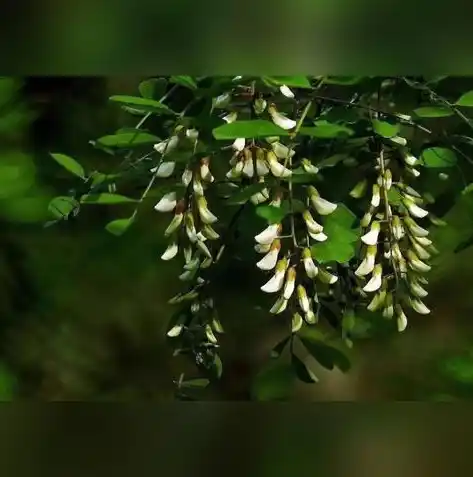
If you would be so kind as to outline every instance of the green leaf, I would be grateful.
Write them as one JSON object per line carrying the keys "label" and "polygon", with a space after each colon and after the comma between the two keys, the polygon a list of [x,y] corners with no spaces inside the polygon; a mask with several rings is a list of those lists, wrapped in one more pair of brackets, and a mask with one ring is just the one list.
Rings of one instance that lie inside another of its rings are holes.
{"label": "green leaf", "polygon": [[97,139],[97,142],[106,147],[125,148],[136,146],[150,145],[159,142],[160,138],[156,136],[142,131],[136,130],[136,132],[129,132],[112,135],[108,135]]}
{"label": "green leaf", "polygon": [[87,204],[104,204],[111,205],[116,204],[137,202],[137,200],[122,195],[109,193],[103,193],[99,194],[88,194],[82,196],[80,202]]}
{"label": "green leaf", "polygon": [[0,366],[0,402],[9,402],[13,400],[15,396],[18,383],[16,378],[14,374],[2,363]]}
{"label": "green leaf", "polygon": [[120,236],[125,233],[130,226],[131,226],[134,221],[134,215],[132,217],[114,220],[108,223],[105,227],[106,230],[113,235]]}
{"label": "green leaf", "polygon": [[165,78],[151,78],[142,81],[139,85],[138,89],[143,98],[152,99],[159,97],[163,95],[166,89],[167,82]]}
{"label": "green leaf", "polygon": [[276,76],[267,78],[273,83],[280,86],[285,85],[289,87],[304,88],[308,88],[308,89],[312,88],[310,81],[307,76]]}
{"label": "green leaf", "polygon": [[278,361],[270,361],[261,371],[256,377],[251,390],[253,398],[260,401],[283,400],[287,399],[292,393],[295,375],[292,367],[290,363],[286,363]]}
{"label": "green leaf", "polygon": [[383,137],[388,138],[398,135],[400,128],[400,124],[393,124],[386,121],[383,121],[375,119],[372,122],[373,130],[379,135]]}
{"label": "green leaf", "polygon": [[325,217],[323,221],[324,233],[329,237],[325,242],[317,243],[311,247],[312,255],[321,263],[325,263],[335,261],[339,263],[346,263],[355,255],[356,247],[356,243],[360,235],[360,230],[352,228],[355,221],[356,217],[344,204],[339,204],[336,210],[331,214]]}
{"label": "green leaf", "polygon": [[328,76],[324,78],[324,83],[327,84],[344,85],[348,86],[357,84],[365,77],[359,76]]}
{"label": "green leaf", "polygon": [[473,360],[471,356],[456,356],[446,360],[443,364],[443,373],[449,377],[464,384],[473,384]]}
{"label": "green leaf", "polygon": [[282,354],[291,337],[292,336],[288,336],[278,343],[271,351],[271,358],[276,359]]}
{"label": "green leaf", "polygon": [[455,104],[458,106],[469,107],[473,107],[473,91],[468,91],[470,92],[465,93],[459,98]]}
{"label": "green leaf", "polygon": [[124,95],[117,95],[109,97],[110,101],[116,102],[126,106],[137,110],[155,113],[160,113],[171,114],[175,115],[176,113],[169,108],[169,107],[158,101],[146,98],[137,97]]}
{"label": "green leaf", "polygon": [[315,374],[312,371],[309,366],[294,354],[292,354],[291,359],[292,365],[294,369],[296,376],[302,381],[309,384],[318,382],[319,381]]}
{"label": "green leaf", "polygon": [[56,197],[51,200],[48,206],[48,209],[55,218],[60,219],[67,218],[79,205],[77,201],[73,197],[61,196],[60,197]]}
{"label": "green leaf", "polygon": [[419,117],[426,118],[431,118],[448,117],[453,115],[454,113],[450,108],[439,106],[425,106],[427,107],[422,107],[414,110],[414,114]]}
{"label": "green leaf", "polygon": [[73,174],[85,180],[85,172],[82,166],[74,159],[69,156],[63,154],[57,153],[50,153],[51,157],[59,164],[64,168]]}
{"label": "green leaf", "polygon": [[194,79],[190,76],[171,76],[170,81],[172,83],[178,84],[187,88],[194,90],[196,90],[198,87]]}
{"label": "green leaf", "polygon": [[271,224],[280,223],[287,214],[289,212],[286,208],[267,205],[261,205],[256,208],[256,214],[260,217],[267,220]]}
{"label": "green leaf", "polygon": [[340,153],[341,154],[337,154],[330,156],[316,164],[319,169],[326,167],[333,167],[350,157],[348,154]]}
{"label": "green leaf", "polygon": [[392,187],[388,192],[388,200],[391,205],[400,205],[402,202],[402,198],[400,193],[397,188]]}
{"label": "green leaf", "polygon": [[354,133],[353,129],[343,125],[334,123],[330,123],[327,121],[321,121],[323,120],[314,122],[315,127],[302,127],[299,132],[300,134],[322,139],[326,139],[345,138],[353,135]]}
{"label": "green leaf", "polygon": [[257,184],[253,184],[244,188],[235,194],[227,200],[227,204],[232,205],[237,205],[242,204],[246,202],[255,194],[263,190],[267,186],[263,183],[259,183]]}
{"label": "green leaf", "polygon": [[230,140],[240,138],[246,138],[280,136],[289,136],[289,132],[266,120],[259,120],[244,120],[222,125],[214,129],[213,130],[213,135],[216,140]]}
{"label": "green leaf", "polygon": [[457,162],[457,157],[454,151],[447,148],[437,147],[426,148],[422,153],[421,158],[425,166],[431,168],[443,168],[450,167],[454,166]]}
{"label": "green leaf", "polygon": [[308,351],[320,365],[327,369],[332,370],[336,367],[345,372],[349,370],[351,366],[349,360],[346,355],[336,348],[325,343],[314,339],[301,338],[302,342]]}
{"label": "green leaf", "polygon": [[182,382],[181,385],[182,388],[203,388],[207,387],[210,383],[210,380],[205,378],[197,378],[193,379],[190,379]]}

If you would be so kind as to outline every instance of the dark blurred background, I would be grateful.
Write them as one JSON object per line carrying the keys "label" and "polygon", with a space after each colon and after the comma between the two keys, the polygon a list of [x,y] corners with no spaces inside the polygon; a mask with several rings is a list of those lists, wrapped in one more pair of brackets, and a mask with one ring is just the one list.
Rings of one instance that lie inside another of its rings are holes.
{"label": "dark blurred background", "polygon": [[[166,244],[161,233],[169,218],[157,215],[150,206],[141,213],[137,225],[121,237],[115,237],[104,231],[104,225],[121,214],[121,206],[86,208],[76,219],[43,229],[43,223],[49,219],[48,204],[51,197],[65,194],[75,184],[70,175],[51,159],[49,152],[60,152],[78,158],[83,166],[90,169],[111,170],[116,159],[93,148],[88,141],[113,132],[131,119],[107,101],[110,94],[138,94],[137,87],[142,76],[122,77],[44,77],[4,78],[0,80],[0,340],[0,398],[4,400],[21,399],[61,400],[122,400],[145,399],[172,401],[174,397],[173,379],[177,379],[181,371],[196,372],[187,362],[174,357],[164,338],[168,318],[173,309],[166,302],[179,288],[178,265],[163,263],[159,258]],[[449,400],[473,398],[473,329],[471,319],[473,300],[469,287],[473,276],[473,249],[454,255],[453,249],[473,231],[473,210],[469,202],[461,202],[448,211],[449,227],[435,231],[438,247],[443,252],[432,275],[428,304],[433,311],[430,316],[413,317],[404,334],[359,340],[350,354],[354,368],[348,373],[319,371],[320,383],[315,385],[299,384],[292,398],[305,401],[338,400]],[[233,286],[222,283],[218,291],[220,316],[227,332],[223,340],[224,378],[206,397],[213,400],[248,400],[251,380],[265,362],[282,331],[262,309],[255,308],[251,296],[259,292],[248,288],[248,283],[260,283],[252,266],[231,270]],[[455,86],[464,92],[464,79]]]}

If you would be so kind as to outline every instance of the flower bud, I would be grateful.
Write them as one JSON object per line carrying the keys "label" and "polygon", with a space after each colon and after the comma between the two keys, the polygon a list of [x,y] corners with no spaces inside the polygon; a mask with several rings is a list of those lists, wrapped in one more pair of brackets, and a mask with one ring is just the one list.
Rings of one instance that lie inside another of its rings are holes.
{"label": "flower bud", "polygon": [[301,162],[303,168],[306,173],[311,174],[316,174],[319,172],[319,168],[318,168],[311,163],[308,159],[304,158]]}
{"label": "flower bud", "polygon": [[207,206],[207,204],[206,199],[202,196],[197,198],[197,205],[198,209],[202,222],[206,224],[210,224],[215,223],[218,219],[215,215],[211,213]]}
{"label": "flower bud", "polygon": [[380,190],[378,185],[376,184],[375,183],[372,187],[372,194],[371,203],[372,207],[378,207],[380,204]]}
{"label": "flower bud", "polygon": [[322,283],[329,284],[333,284],[337,282],[338,281],[338,277],[325,270],[321,268],[319,270],[318,277]]}
{"label": "flower bud", "polygon": [[357,199],[361,198],[365,195],[368,183],[367,179],[363,179],[355,185],[355,187],[350,191],[349,195],[354,198]]}
{"label": "flower bud", "polygon": [[295,267],[290,267],[287,271],[286,275],[286,279],[283,292],[283,295],[286,300],[290,299],[294,291],[295,287],[296,271]]}
{"label": "flower bud", "polygon": [[305,314],[309,311],[310,307],[310,302],[305,289],[302,285],[298,285],[297,288],[297,294],[300,308],[304,313]]}
{"label": "flower bud", "polygon": [[210,171],[210,170],[209,166],[210,160],[207,156],[206,158],[202,158],[200,162],[200,174],[203,180],[207,182],[214,182],[214,178]]}
{"label": "flower bud", "polygon": [[301,329],[303,322],[302,316],[298,313],[297,312],[293,314],[292,318],[291,329],[292,333],[295,333]]}
{"label": "flower bud", "polygon": [[409,300],[409,304],[413,310],[420,314],[428,314],[431,312],[430,311],[427,307],[421,300],[417,299],[410,298]]}
{"label": "flower bud", "polygon": [[397,327],[399,332],[401,332],[405,330],[407,326],[407,318],[401,306],[400,305],[396,305],[396,310]]}
{"label": "flower bud", "polygon": [[287,307],[288,301],[282,296],[280,296],[270,310],[271,315],[272,314],[278,314],[284,312]]}
{"label": "flower bud", "polygon": [[175,216],[174,217],[164,233],[165,236],[168,236],[175,232],[179,227],[183,221],[184,215],[183,213],[176,210]]}

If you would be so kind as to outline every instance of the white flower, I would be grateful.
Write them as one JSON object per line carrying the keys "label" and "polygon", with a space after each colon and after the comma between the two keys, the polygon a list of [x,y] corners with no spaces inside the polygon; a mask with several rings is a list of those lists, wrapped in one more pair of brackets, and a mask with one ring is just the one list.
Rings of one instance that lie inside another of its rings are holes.
{"label": "white flower", "polygon": [[429,231],[419,226],[413,219],[409,217],[405,217],[404,220],[405,225],[406,225],[412,234],[417,237],[427,237],[429,233]]}
{"label": "white flower", "polygon": [[262,114],[266,108],[267,104],[267,101],[262,98],[258,98],[254,101],[254,105],[253,105],[255,113],[258,114]]}
{"label": "white flower", "polygon": [[407,165],[412,167],[416,165],[418,160],[417,159],[415,156],[408,152],[404,152],[403,157],[404,160]]}
{"label": "white flower", "polygon": [[386,296],[385,308],[383,309],[382,316],[385,318],[389,319],[393,317],[394,313],[394,309],[393,305],[392,294],[388,293]]}
{"label": "white flower", "polygon": [[250,155],[250,157],[248,157],[244,160],[244,164],[242,172],[246,177],[251,178],[254,176],[254,165],[253,160]]}
{"label": "white flower", "polygon": [[423,298],[428,295],[428,291],[423,288],[420,284],[418,280],[412,278],[409,282],[409,287],[412,294],[419,298]]}
{"label": "white flower", "polygon": [[183,213],[176,213],[174,217],[164,233],[165,236],[168,236],[175,232],[178,229],[182,222],[184,217]]}
{"label": "white flower", "polygon": [[161,257],[161,259],[165,261],[170,260],[176,256],[178,252],[178,247],[177,243],[171,243],[167,248]]}
{"label": "white flower", "polygon": [[424,247],[428,247],[432,248],[432,242],[430,239],[426,237],[422,237],[414,236],[415,241],[420,245]]}
{"label": "white flower", "polygon": [[407,256],[409,263],[410,268],[411,268],[415,271],[422,273],[424,273],[430,271],[431,267],[427,264],[426,263],[421,261],[411,250],[407,250]]}
{"label": "white flower", "polygon": [[182,332],[184,328],[185,318],[183,317],[179,319],[178,320],[174,326],[167,332],[167,336],[170,337],[175,337],[179,336]]}
{"label": "white flower", "polygon": [[175,168],[175,162],[163,162],[158,166],[156,167],[151,169],[150,171],[158,177],[162,178],[166,178],[170,177],[173,173]]}
{"label": "white flower", "polygon": [[271,118],[275,124],[285,130],[289,130],[294,128],[295,127],[297,123],[293,120],[288,118],[282,114],[277,111],[274,105],[272,105],[268,107],[268,111],[271,117]]}
{"label": "white flower", "polygon": [[164,195],[159,202],[155,205],[154,209],[159,212],[171,212],[175,208],[177,203],[176,198],[176,194],[175,192],[171,192]]}
{"label": "white flower", "polygon": [[177,147],[179,140],[178,136],[173,135],[175,136],[172,136],[168,139],[159,143],[154,145],[154,149],[159,153],[164,155],[171,152]]}
{"label": "white flower", "polygon": [[284,159],[291,158],[294,156],[295,152],[294,150],[290,149],[286,146],[278,141],[276,141],[270,144],[272,148],[274,153],[278,159]]}
{"label": "white flower", "polygon": [[421,314],[428,314],[431,312],[430,311],[427,307],[422,301],[418,299],[414,299],[410,298],[409,301],[410,306],[418,313]]}
{"label": "white flower", "polygon": [[270,170],[266,161],[265,160],[265,152],[261,149],[257,149],[256,152],[256,174],[259,176],[263,176],[267,175],[270,171]]}
{"label": "white flower", "polygon": [[204,226],[202,228],[202,233],[206,239],[207,238],[209,240],[216,240],[220,238],[220,235],[208,224],[204,224]]}
{"label": "white flower", "polygon": [[205,245],[204,241],[198,239],[196,242],[196,245],[201,252],[207,257],[211,259],[212,259],[212,255],[206,244]]}
{"label": "white flower", "polygon": [[321,268],[318,273],[318,277],[323,283],[328,284],[333,284],[337,282],[338,280],[338,276],[332,274],[325,270]]}
{"label": "white flower", "polygon": [[232,112],[223,117],[223,120],[228,123],[232,123],[232,122],[236,121],[238,115],[236,112]]}
{"label": "white flower", "polygon": [[418,206],[414,201],[410,199],[404,198],[403,203],[408,210],[410,214],[411,215],[417,218],[423,218],[427,216],[429,212],[425,210]]}
{"label": "white flower", "polygon": [[360,276],[364,276],[372,273],[375,266],[375,261],[377,250],[376,244],[368,247],[364,258],[355,272],[355,275]]}
{"label": "white flower", "polygon": [[420,176],[420,171],[416,170],[418,169],[410,168],[406,168],[407,172],[408,172],[412,175],[417,178],[418,177]]}
{"label": "white flower", "polygon": [[280,232],[280,225],[278,224],[271,224],[259,234],[255,237],[255,241],[262,245],[271,244],[278,236]]}
{"label": "white flower", "polygon": [[427,260],[431,258],[431,254],[426,250],[419,244],[414,240],[411,240],[412,247],[413,247],[416,254],[421,260]]}
{"label": "white flower", "polygon": [[185,220],[185,225],[186,233],[189,239],[192,243],[195,243],[198,239],[192,212],[190,212],[190,211],[186,213]]}
{"label": "white flower", "polygon": [[290,98],[294,98],[295,96],[293,92],[291,90],[287,85],[283,85],[279,87],[280,91],[285,97]]}
{"label": "white flower", "polygon": [[201,161],[200,170],[200,174],[203,180],[209,182],[214,182],[214,178],[210,171],[209,164],[209,158],[203,158]]}
{"label": "white flower", "polygon": [[306,323],[310,324],[314,324],[318,321],[318,317],[314,314],[313,310],[308,310],[308,311],[304,316]]}
{"label": "white flower", "polygon": [[198,138],[199,134],[198,130],[194,129],[187,129],[186,132],[186,137],[191,140],[196,141]]}
{"label": "white flower", "polygon": [[306,314],[310,309],[310,302],[308,298],[307,293],[305,289],[302,285],[298,285],[297,288],[297,293],[299,305],[302,311]]}
{"label": "white flower", "polygon": [[240,152],[241,151],[245,148],[246,142],[245,138],[236,138],[232,145],[233,149]]}
{"label": "white flower", "polygon": [[360,222],[360,226],[364,228],[368,226],[369,225],[371,221],[373,216],[371,212],[366,212],[362,218]]}
{"label": "white flower", "polygon": [[305,172],[309,174],[317,174],[319,171],[319,169],[311,163],[308,159],[305,158],[301,160],[302,166]]}
{"label": "white flower", "polygon": [[384,176],[380,175],[377,180],[377,183],[379,187],[383,187],[388,191],[389,191],[392,185],[392,174],[390,169],[386,169]]}
{"label": "white flower", "polygon": [[397,323],[398,331],[401,332],[405,330],[407,326],[407,318],[401,306],[400,305],[396,305],[396,311]]}
{"label": "white flower", "polygon": [[302,316],[298,313],[297,312],[293,314],[291,324],[291,329],[292,333],[295,333],[301,329],[303,322]]}
{"label": "white flower", "polygon": [[306,273],[309,278],[313,279],[316,277],[318,273],[318,269],[314,262],[312,258],[310,249],[306,248],[305,248],[302,253],[302,259],[304,267]]}
{"label": "white flower", "polygon": [[302,215],[305,222],[308,230],[312,233],[314,234],[318,234],[322,232],[323,230],[323,226],[315,221],[312,216],[308,210],[305,210]]}
{"label": "white flower", "polygon": [[388,139],[392,140],[391,141],[402,146],[406,146],[407,142],[408,141],[404,138],[399,136],[395,136]]}
{"label": "white flower", "polygon": [[181,180],[184,186],[188,186],[192,180],[193,176],[193,171],[187,168],[183,172]]}
{"label": "white flower", "polygon": [[266,293],[274,293],[281,290],[284,284],[284,280],[286,271],[287,264],[287,259],[283,258],[277,263],[275,273],[271,279],[267,283],[261,287],[261,290]]}
{"label": "white flower", "polygon": [[405,234],[404,228],[399,217],[400,216],[395,215],[392,219],[392,226],[394,238],[399,241]]}
{"label": "white flower", "polygon": [[382,268],[381,264],[377,264],[374,268],[370,281],[363,287],[363,291],[368,292],[372,292],[376,291],[381,287],[382,281]]}
{"label": "white flower", "polygon": [[361,241],[367,245],[376,245],[378,241],[378,237],[380,230],[380,223],[377,221],[373,221],[371,225],[370,231],[361,237]]}
{"label": "white flower", "polygon": [[294,291],[295,287],[296,271],[295,267],[290,267],[287,271],[286,277],[286,281],[284,286],[283,295],[284,299],[289,300],[291,297]]}
{"label": "white flower", "polygon": [[283,298],[285,297],[282,296],[278,298],[278,299],[275,303],[270,310],[270,313],[274,314],[278,314],[283,312],[286,309],[288,301]]}
{"label": "white flower", "polygon": [[372,192],[371,205],[374,207],[378,207],[380,204],[380,190],[378,185],[376,184],[374,184],[372,188]]}
{"label": "white flower", "polygon": [[278,260],[278,256],[280,251],[281,245],[280,241],[278,239],[274,240],[268,253],[255,265],[262,270],[271,270],[275,267]]}
{"label": "white flower", "polygon": [[192,183],[194,193],[198,196],[203,196],[204,194],[204,190],[203,185],[199,177],[196,174],[193,179],[193,185]]}
{"label": "white flower", "polygon": [[292,170],[288,169],[282,164],[278,162],[276,155],[272,151],[268,151],[267,156],[267,161],[272,174],[276,177],[290,177],[292,174]]}
{"label": "white flower", "polygon": [[363,179],[355,185],[355,187],[350,191],[349,195],[354,198],[358,199],[364,196],[365,193],[367,188],[368,183],[367,179]]}
{"label": "white flower", "polygon": [[210,224],[215,223],[218,219],[215,215],[211,213],[207,206],[207,202],[205,198],[202,196],[197,198],[197,205],[202,222],[206,224]]}
{"label": "white flower", "polygon": [[334,212],[337,208],[337,204],[332,203],[320,197],[320,195],[317,190],[313,186],[309,186],[308,191],[309,197],[314,208],[320,215],[328,215]]}
{"label": "white flower", "polygon": [[386,299],[386,290],[382,290],[376,294],[372,299],[368,306],[367,307],[368,310],[374,312],[381,308],[384,304]]}
{"label": "white flower", "polygon": [[328,236],[324,233],[323,232],[317,233],[315,234],[310,231],[308,231],[309,236],[315,240],[319,242],[323,242],[327,240],[328,238]]}
{"label": "white flower", "polygon": [[266,188],[250,197],[250,201],[254,204],[257,205],[266,202],[269,198],[269,193],[267,189]]}

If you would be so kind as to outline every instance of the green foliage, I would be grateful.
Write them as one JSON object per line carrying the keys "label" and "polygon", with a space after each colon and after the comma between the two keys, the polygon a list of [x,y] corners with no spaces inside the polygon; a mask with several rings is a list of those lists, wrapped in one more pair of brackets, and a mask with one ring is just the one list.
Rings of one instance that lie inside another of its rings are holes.
{"label": "green foliage", "polygon": [[[453,243],[473,243],[472,202],[467,184],[473,182],[472,161],[469,156],[472,140],[454,124],[451,131],[432,131],[426,127],[454,116],[470,128],[472,123],[458,108],[473,106],[472,92],[467,92],[454,104],[432,89],[446,81],[443,77],[429,79],[325,76],[201,77],[180,75],[143,80],[138,87],[141,97],[116,95],[109,99],[129,112],[143,115],[135,128],[125,128],[95,140],[95,146],[112,155],[110,170],[87,174],[76,160],[61,154],[51,155],[60,165],[83,180],[80,190],[54,199],[49,206],[55,219],[77,214],[82,204],[132,204],[131,216],[110,221],[105,229],[116,236],[126,233],[143,207],[150,208],[151,198],[157,211],[170,217],[163,236],[167,243],[161,259],[182,261],[181,291],[168,301],[178,309],[166,334],[176,354],[186,355],[203,376],[179,381],[179,389],[204,388],[208,381],[221,378],[224,369],[219,350],[222,327],[216,319],[219,298],[211,285],[237,262],[254,271],[255,255],[262,291],[273,298],[266,310],[287,327],[288,336],[273,347],[272,359],[256,378],[251,395],[260,401],[289,399],[296,379],[309,384],[319,380],[309,364],[314,360],[323,368],[349,371],[350,362],[341,343],[350,346],[381,328],[383,332],[404,331],[408,322],[404,309],[428,315],[423,279],[437,255],[436,243],[442,243],[442,233]],[[439,219],[451,216],[455,225],[438,232]],[[152,131],[143,128],[150,116],[154,116]],[[309,354],[302,360],[299,347]]]}

